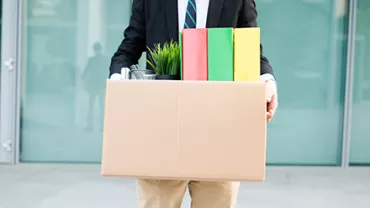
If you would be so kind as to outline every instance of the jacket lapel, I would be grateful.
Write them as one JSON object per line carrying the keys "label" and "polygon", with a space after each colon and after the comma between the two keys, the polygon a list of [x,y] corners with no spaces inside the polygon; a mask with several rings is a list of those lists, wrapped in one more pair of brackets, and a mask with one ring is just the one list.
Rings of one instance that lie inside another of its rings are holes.
{"label": "jacket lapel", "polygon": [[223,4],[224,0],[210,0],[208,12],[206,27],[208,28],[217,27],[219,23],[221,15]]}
{"label": "jacket lapel", "polygon": [[166,0],[168,1],[161,0],[161,2],[165,3],[166,11],[166,18],[168,31],[169,35],[169,39],[171,39],[175,41],[178,41],[179,36],[178,21],[178,0]]}

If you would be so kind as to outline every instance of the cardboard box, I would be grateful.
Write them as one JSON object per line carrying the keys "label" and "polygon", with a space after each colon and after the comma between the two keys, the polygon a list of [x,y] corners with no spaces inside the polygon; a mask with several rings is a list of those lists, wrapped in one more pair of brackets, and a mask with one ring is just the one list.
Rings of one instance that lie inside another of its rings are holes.
{"label": "cardboard box", "polygon": [[234,81],[260,81],[260,28],[235,28],[234,31]]}
{"label": "cardboard box", "polygon": [[207,36],[207,31],[206,27],[201,29],[184,29],[182,33],[182,65],[183,63],[182,70],[182,76],[183,80],[208,80],[208,60],[207,43],[208,45]]}
{"label": "cardboard box", "polygon": [[208,31],[208,80],[215,81],[234,81],[234,60],[233,53],[234,55],[233,36],[233,28],[209,28]]}
{"label": "cardboard box", "polygon": [[116,176],[134,178],[159,179],[166,179],[226,181],[264,181],[265,173],[266,123],[265,83],[257,82],[180,81],[132,80],[121,81],[107,80],[102,161],[102,174],[106,176]]}

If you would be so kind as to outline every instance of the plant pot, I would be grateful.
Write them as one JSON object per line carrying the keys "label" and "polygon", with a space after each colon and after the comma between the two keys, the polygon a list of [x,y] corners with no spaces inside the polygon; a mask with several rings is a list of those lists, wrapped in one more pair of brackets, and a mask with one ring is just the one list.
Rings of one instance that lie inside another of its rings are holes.
{"label": "plant pot", "polygon": [[178,80],[181,78],[177,75],[156,75],[155,79],[158,80]]}

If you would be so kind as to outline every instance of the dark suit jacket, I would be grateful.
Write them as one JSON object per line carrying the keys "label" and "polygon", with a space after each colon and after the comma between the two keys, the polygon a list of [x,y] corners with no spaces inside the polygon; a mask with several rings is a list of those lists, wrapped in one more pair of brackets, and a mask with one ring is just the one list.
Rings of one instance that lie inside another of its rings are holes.
{"label": "dark suit jacket", "polygon": [[[171,40],[178,41],[179,36],[178,23],[178,0],[133,0],[132,13],[129,24],[124,33],[124,39],[115,53],[112,58],[110,68],[110,74],[116,73],[120,73],[122,67],[128,67],[134,64],[137,64],[143,52],[147,50],[147,46],[151,47],[157,43],[163,44],[163,43]],[[207,28],[226,27],[240,28],[245,27],[257,27],[256,23],[257,13],[254,0],[210,0],[207,20],[206,25]],[[261,74],[269,73],[274,74],[268,60],[262,54],[262,45],[261,47]]]}

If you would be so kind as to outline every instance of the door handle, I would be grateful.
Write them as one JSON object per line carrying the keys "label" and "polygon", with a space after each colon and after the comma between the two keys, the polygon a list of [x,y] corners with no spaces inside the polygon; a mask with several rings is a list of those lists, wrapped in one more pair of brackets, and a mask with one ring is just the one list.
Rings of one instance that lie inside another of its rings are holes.
{"label": "door handle", "polygon": [[12,151],[12,141],[10,140],[7,141],[2,144],[2,145],[5,151],[10,152]]}
{"label": "door handle", "polygon": [[10,58],[4,62],[4,67],[5,67],[10,71],[14,70],[14,62],[13,58]]}

